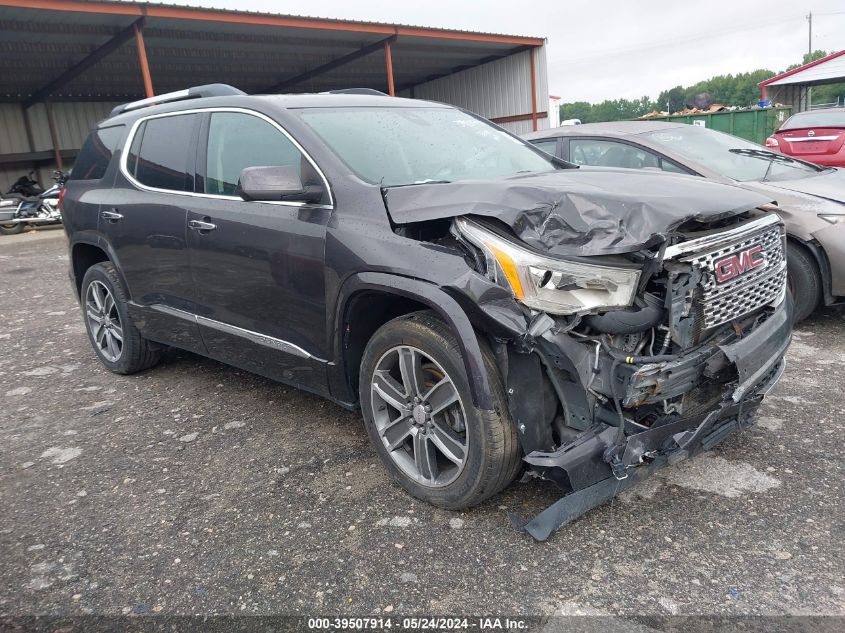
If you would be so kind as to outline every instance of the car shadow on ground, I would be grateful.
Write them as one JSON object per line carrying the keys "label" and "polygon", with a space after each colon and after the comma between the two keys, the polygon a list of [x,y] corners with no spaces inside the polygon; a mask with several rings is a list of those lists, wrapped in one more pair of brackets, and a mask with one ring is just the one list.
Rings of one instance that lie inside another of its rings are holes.
{"label": "car shadow on ground", "polygon": [[[170,348],[163,354],[160,364],[147,372],[157,374],[163,382],[180,383],[190,376],[190,387],[199,393],[218,392],[234,407],[240,399],[244,405],[243,418],[252,417],[259,428],[255,431],[266,433],[269,440],[279,431],[279,425],[287,425],[297,412],[308,412],[309,419],[292,431],[304,438],[315,433],[321,436],[330,435],[337,446],[355,446],[368,463],[375,463],[395,496],[412,498],[386,473],[370,443],[359,411],[351,411],[319,396],[190,352]],[[495,514],[500,521],[504,518],[503,510],[527,517],[533,516],[561,497],[561,489],[552,482],[536,479],[520,481],[521,473],[512,485],[502,492],[468,511],[477,514]],[[317,460],[328,459],[332,456],[323,453],[315,446]],[[278,415],[268,415],[273,406],[282,409]],[[270,411],[265,405],[256,411],[256,403],[271,406]]]}

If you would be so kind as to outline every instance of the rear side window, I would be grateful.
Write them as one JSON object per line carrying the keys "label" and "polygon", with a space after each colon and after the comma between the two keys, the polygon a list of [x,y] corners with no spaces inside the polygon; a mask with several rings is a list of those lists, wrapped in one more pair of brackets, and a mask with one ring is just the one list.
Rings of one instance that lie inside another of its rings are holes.
{"label": "rear side window", "polygon": [[211,115],[209,127],[205,185],[205,193],[234,196],[241,172],[245,167],[272,166],[292,166],[301,174],[303,156],[292,142],[274,126],[262,119],[249,114],[229,112],[216,112]]}
{"label": "rear side window", "polygon": [[194,131],[197,115],[175,115],[147,120],[138,127],[127,157],[127,170],[140,183],[149,187],[174,191],[193,191],[193,159],[195,152],[193,145]]}
{"label": "rear side window", "polygon": [[660,164],[660,168],[664,171],[673,173],[689,175],[689,172],[680,167],[673,163],[665,159],[661,159]]}
{"label": "rear side window", "polygon": [[123,134],[125,126],[112,126],[114,127],[102,128],[91,132],[84,143],[74,164],[71,175],[72,180],[98,180],[103,178],[107,169],[113,154]]}
{"label": "rear side window", "polygon": [[593,139],[570,139],[570,161],[580,165],[627,168],[632,169],[659,168],[658,157],[655,155],[640,148],[623,143],[612,141]]}
{"label": "rear side window", "polygon": [[557,155],[557,139],[543,139],[545,140],[530,141],[533,145],[545,152],[552,155]]}
{"label": "rear side window", "polygon": [[845,127],[845,112],[841,111],[832,111],[819,110],[817,111],[809,111],[796,114],[791,117],[782,125],[781,130],[796,129],[816,127]]}

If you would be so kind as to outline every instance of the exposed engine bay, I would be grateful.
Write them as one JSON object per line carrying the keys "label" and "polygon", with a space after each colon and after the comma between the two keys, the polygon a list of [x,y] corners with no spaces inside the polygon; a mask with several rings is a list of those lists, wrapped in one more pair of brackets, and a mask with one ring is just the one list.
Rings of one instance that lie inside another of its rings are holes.
{"label": "exposed engine bay", "polygon": [[[484,325],[506,384],[511,417],[517,428],[526,466],[526,476],[553,480],[567,494],[530,522],[512,516],[513,526],[543,541],[551,532],[661,467],[711,447],[735,431],[749,426],[764,394],[774,386],[784,369],[783,357],[791,337],[791,301],[786,292],[785,232],[771,205],[759,200],[749,208],[745,191],[737,190],[737,197],[708,214],[677,213],[671,222],[665,205],[616,216],[616,223],[608,222],[607,208],[583,198],[577,208],[565,202],[544,200],[525,213],[466,215],[452,220],[448,234],[432,241],[461,251],[469,268],[508,293],[499,296],[468,278],[455,285],[455,290],[475,296],[495,325]],[[431,199],[432,206],[410,215],[431,220],[430,209],[440,207]],[[539,248],[552,232],[560,238],[551,248]],[[669,194],[659,205],[676,204]],[[514,299],[521,315],[512,315]],[[574,227],[587,218],[591,225]]]}

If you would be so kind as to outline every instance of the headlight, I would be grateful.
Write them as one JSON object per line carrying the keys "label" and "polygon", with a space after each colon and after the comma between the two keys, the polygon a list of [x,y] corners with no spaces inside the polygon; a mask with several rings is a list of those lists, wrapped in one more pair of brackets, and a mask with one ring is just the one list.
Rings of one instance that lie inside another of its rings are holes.
{"label": "headlight", "polygon": [[483,252],[486,260],[488,276],[497,283],[510,289],[517,300],[531,308],[555,314],[569,314],[602,308],[613,308],[631,306],[641,271],[562,260],[538,255],[499,236],[464,218],[459,218],[455,220],[459,233]]}
{"label": "headlight", "polygon": [[830,223],[834,224],[841,223],[845,223],[845,214],[818,214],[818,217]]}

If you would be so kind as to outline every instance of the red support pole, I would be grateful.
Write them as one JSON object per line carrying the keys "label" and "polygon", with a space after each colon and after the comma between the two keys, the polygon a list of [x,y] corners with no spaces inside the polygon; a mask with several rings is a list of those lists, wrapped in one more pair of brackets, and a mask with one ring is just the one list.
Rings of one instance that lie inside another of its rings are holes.
{"label": "red support pole", "polygon": [[388,85],[388,92],[390,96],[395,96],[395,92],[392,57],[391,50],[391,45],[389,41],[384,43],[385,53],[386,70]]}
{"label": "red support pole", "polygon": [[153,97],[155,94],[153,88],[146,50],[144,41],[142,28],[135,24],[134,29],[139,61],[146,97]]}
{"label": "red support pole", "polygon": [[538,131],[537,96],[536,74],[535,67],[535,50],[533,47],[530,51],[530,74],[531,96],[531,100],[532,108],[531,112],[532,116],[532,127],[533,131]]}

